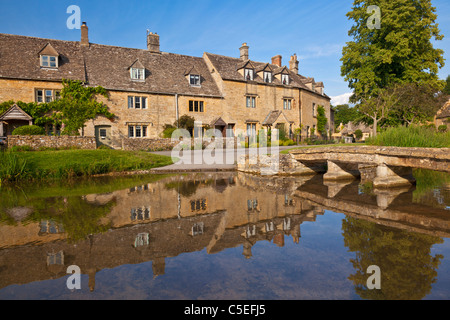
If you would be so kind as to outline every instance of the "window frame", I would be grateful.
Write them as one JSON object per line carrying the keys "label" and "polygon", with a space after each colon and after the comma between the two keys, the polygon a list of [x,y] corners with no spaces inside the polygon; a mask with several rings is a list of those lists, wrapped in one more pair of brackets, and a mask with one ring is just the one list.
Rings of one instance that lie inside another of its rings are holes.
{"label": "window frame", "polygon": [[[148,125],[140,124],[138,125],[128,125],[128,138],[133,139],[143,139],[148,138]],[[139,135],[138,133],[139,131]]]}
{"label": "window frame", "polygon": [[188,112],[193,113],[204,113],[205,111],[205,102],[202,100],[189,100],[188,103]]}
{"label": "window frame", "polygon": [[283,100],[283,109],[286,110],[292,110],[292,99],[288,99],[286,98],[284,99]]}
{"label": "window frame", "polygon": [[254,81],[254,70],[250,68],[245,68],[244,71],[244,77],[246,81]]}
{"label": "window frame", "polygon": [[254,96],[246,96],[246,108],[250,108],[255,109],[256,107],[256,97]]}
{"label": "window frame", "polygon": [[145,80],[145,69],[143,68],[130,68],[130,74],[131,80],[136,80],[141,81]]}
{"label": "window frame", "polygon": [[[40,66],[41,68],[52,69],[58,69],[59,67],[59,65],[58,56],[46,55],[40,55]],[[54,64],[55,65],[51,65],[52,61]],[[53,57],[54,61],[53,62],[52,59]],[[44,65],[44,63],[46,64],[48,65]],[[45,60],[47,61],[44,61]]]}
{"label": "window frame", "polygon": [[190,86],[195,87],[201,87],[201,76],[197,74],[190,74],[189,76],[189,80]]}
{"label": "window frame", "polygon": [[[47,103],[55,101],[57,101],[62,98],[61,97],[61,90],[57,89],[50,89],[36,88],[35,91],[35,102],[38,103]],[[51,92],[51,95],[47,95],[48,92]],[[47,102],[47,97],[51,97],[50,98]],[[40,92],[41,94],[38,93]]]}
{"label": "window frame", "polygon": [[[131,109],[144,110],[148,109],[148,97],[144,96],[128,96],[127,101],[128,105],[128,109]],[[139,107],[136,106],[139,105]]]}
{"label": "window frame", "polygon": [[[272,83],[273,81],[272,76],[272,72],[268,71],[264,71],[263,74],[263,81],[266,83]],[[269,79],[267,80],[269,81],[266,81],[267,77],[267,75]]]}
{"label": "window frame", "polygon": [[[288,74],[281,74],[281,83],[284,85],[289,85],[290,83],[290,78]],[[286,81],[286,83],[283,82]]]}

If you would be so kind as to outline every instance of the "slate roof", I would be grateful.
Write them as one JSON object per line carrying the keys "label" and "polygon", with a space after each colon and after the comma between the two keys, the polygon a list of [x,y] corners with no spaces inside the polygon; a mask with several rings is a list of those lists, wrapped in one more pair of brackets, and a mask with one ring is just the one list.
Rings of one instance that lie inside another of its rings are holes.
{"label": "slate roof", "polygon": [[[221,94],[210,73],[203,58],[168,53],[154,54],[147,50],[92,44],[88,47],[82,47],[78,41],[70,41],[54,40],[14,35],[0,34],[0,78],[55,81],[59,82],[63,79],[78,80],[86,82],[91,86],[101,86],[109,90],[156,93],[179,94],[220,97]],[[48,47],[48,43],[59,55],[59,68],[50,70],[40,67],[40,52]],[[132,81],[130,75],[129,68],[137,61],[145,68],[145,81]],[[191,87],[184,73],[193,68],[201,75],[201,87]]]}
{"label": "slate roof", "polygon": [[264,120],[262,125],[268,125],[272,126],[279,118],[282,114],[284,117],[289,123],[293,123],[293,121],[291,121],[285,116],[282,111],[278,110],[274,110],[276,111],[271,111]]}
{"label": "slate roof", "polygon": [[[205,53],[217,71],[221,76],[223,80],[227,80],[247,82],[238,70],[244,67],[248,62],[255,67],[255,73],[254,82],[262,84],[265,84],[264,80],[262,77],[262,73],[258,73],[267,68],[274,73],[274,75],[282,72],[285,74],[289,74],[291,81],[288,87],[298,88],[318,94],[318,93],[310,89],[305,84],[309,82],[314,82],[314,78],[308,78],[293,72],[283,66],[281,67],[268,63],[258,62],[251,60],[242,61],[240,58],[236,58],[220,55],[209,53]],[[272,84],[276,85],[283,86],[280,80],[274,77]],[[323,94],[324,97],[330,99],[327,95]],[[319,86],[323,86],[323,83],[319,83]]]}

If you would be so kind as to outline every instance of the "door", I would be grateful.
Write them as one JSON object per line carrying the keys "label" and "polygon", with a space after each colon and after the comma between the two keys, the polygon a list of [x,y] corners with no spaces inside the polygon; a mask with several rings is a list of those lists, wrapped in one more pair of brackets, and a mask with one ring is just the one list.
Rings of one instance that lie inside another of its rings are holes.
{"label": "door", "polygon": [[97,147],[103,146],[112,147],[111,130],[111,126],[96,126],[95,129],[95,134],[97,145]]}

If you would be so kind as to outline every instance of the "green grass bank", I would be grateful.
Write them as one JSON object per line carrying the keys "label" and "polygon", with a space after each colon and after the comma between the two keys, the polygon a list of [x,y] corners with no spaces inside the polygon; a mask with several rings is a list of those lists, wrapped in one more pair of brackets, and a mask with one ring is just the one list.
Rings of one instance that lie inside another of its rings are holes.
{"label": "green grass bank", "polygon": [[88,176],[118,172],[124,172],[140,170],[147,170],[172,164],[172,160],[170,157],[152,154],[145,152],[139,152],[115,150],[63,150],[59,151],[52,151],[22,152],[8,151],[0,152],[0,181],[5,182],[27,180],[58,179],[64,178]]}

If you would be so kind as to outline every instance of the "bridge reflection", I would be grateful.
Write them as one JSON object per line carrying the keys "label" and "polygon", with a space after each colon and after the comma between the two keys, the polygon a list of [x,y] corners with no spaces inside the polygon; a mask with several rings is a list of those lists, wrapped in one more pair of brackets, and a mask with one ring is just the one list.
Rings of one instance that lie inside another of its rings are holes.
{"label": "bridge reflection", "polygon": [[[257,242],[268,241],[283,247],[287,238],[297,244],[301,243],[301,225],[308,221],[313,222],[327,210],[344,213],[347,217],[343,225],[344,239],[350,239],[352,235],[349,225],[355,226],[359,220],[389,228],[395,228],[427,237],[425,243],[429,249],[432,244],[442,242],[442,237],[450,236],[450,222],[449,211],[438,205],[413,203],[413,188],[363,192],[359,183],[338,183],[324,182],[321,176],[305,177],[264,177],[239,173],[212,173],[166,177],[158,181],[104,194],[92,194],[81,197],[59,197],[44,199],[48,209],[43,208],[42,203],[28,203],[28,217],[45,217],[37,220],[20,217],[14,225],[0,223],[0,289],[13,284],[25,284],[38,281],[65,277],[68,265],[78,265],[84,274],[88,274],[90,290],[95,290],[95,275],[100,271],[128,264],[137,264],[152,261],[153,277],[165,275],[165,259],[185,253],[205,250],[209,254],[215,254],[227,249],[241,247],[243,258],[249,259],[253,256],[252,249]],[[75,228],[73,221],[56,217],[79,210],[92,210],[91,221],[84,221]],[[86,229],[82,237],[76,234],[81,225]],[[0,208],[6,212],[14,212],[19,208]],[[353,245],[350,250],[358,251],[357,246]],[[54,208],[60,208],[57,215]]]}

